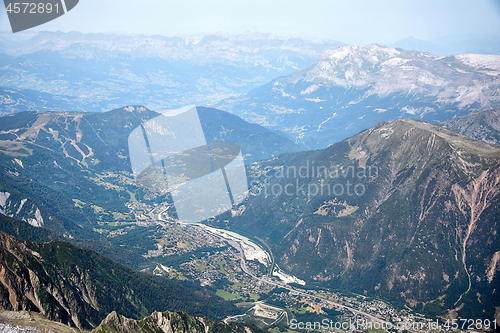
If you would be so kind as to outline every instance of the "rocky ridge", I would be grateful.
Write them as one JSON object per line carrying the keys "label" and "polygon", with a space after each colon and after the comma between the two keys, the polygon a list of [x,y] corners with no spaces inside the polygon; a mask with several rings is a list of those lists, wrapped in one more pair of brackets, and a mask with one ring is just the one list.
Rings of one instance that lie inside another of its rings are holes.
{"label": "rocky ridge", "polygon": [[265,332],[264,330],[260,329],[253,325],[216,322],[207,318],[189,316],[188,314],[181,312],[168,312],[154,312],[149,316],[141,320],[133,320],[122,316],[114,312],[110,313],[97,328],[92,331],[92,333],[144,333],[148,332],[169,333],[200,332],[236,332],[240,333]]}

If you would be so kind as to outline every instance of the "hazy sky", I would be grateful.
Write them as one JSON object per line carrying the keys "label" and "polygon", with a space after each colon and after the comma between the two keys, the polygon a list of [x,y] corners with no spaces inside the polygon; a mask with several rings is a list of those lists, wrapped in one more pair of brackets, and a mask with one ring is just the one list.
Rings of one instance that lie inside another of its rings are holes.
{"label": "hazy sky", "polygon": [[[275,33],[282,36],[294,35],[333,39],[352,44],[384,43],[389,44],[409,36],[427,40],[444,35],[474,34],[487,33],[500,35],[500,0],[421,0],[417,1],[397,0],[346,0],[342,1],[314,0],[121,0],[80,0],[79,4],[71,11],[62,17],[27,31],[32,32],[41,30],[62,31],[138,33],[168,35],[190,35],[222,31],[228,34],[235,34],[247,32],[262,32]],[[12,34],[5,10],[0,11],[0,31]]]}

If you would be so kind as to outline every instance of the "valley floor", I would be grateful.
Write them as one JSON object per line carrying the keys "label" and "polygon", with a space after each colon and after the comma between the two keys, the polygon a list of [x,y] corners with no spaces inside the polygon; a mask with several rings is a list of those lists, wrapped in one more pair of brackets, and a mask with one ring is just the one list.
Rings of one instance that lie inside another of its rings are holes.
{"label": "valley floor", "polygon": [[326,290],[309,284],[282,271],[274,262],[273,255],[256,242],[236,233],[214,228],[203,224],[179,224],[169,217],[169,205],[161,205],[152,207],[145,204],[131,205],[131,214],[136,217],[136,223],[125,223],[116,231],[117,225],[113,224],[114,231],[106,230],[106,224],[102,225],[103,232],[109,232],[111,237],[125,237],[129,239],[147,234],[149,238],[155,240],[154,250],[150,249],[142,255],[158,263],[153,267],[146,267],[142,270],[157,275],[167,276],[172,279],[198,281],[203,285],[216,289],[219,296],[232,301],[243,310],[245,314],[227,317],[225,321],[253,322],[260,327],[278,332],[284,332],[304,329],[335,330],[340,327],[343,331],[352,331],[372,328],[399,329],[414,332],[429,332],[450,331],[451,322],[437,322],[413,312],[408,308],[398,308],[383,301],[345,292]]}

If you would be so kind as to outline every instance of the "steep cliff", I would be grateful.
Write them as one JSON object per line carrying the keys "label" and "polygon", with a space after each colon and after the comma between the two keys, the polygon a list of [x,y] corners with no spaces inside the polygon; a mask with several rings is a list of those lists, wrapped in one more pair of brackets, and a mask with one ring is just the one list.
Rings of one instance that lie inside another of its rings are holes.
{"label": "steep cliff", "polygon": [[228,324],[220,322],[216,322],[207,318],[197,317],[193,317],[183,312],[166,312],[154,312],[149,316],[141,320],[135,320],[124,317],[114,312],[110,313],[97,328],[92,331],[92,333],[172,333],[199,332],[203,332],[207,333],[216,332],[239,333],[266,332],[252,324],[230,323]]}
{"label": "steep cliff", "polygon": [[42,313],[49,319],[81,328],[95,328],[111,312],[115,310],[132,318],[141,318],[156,310],[162,311],[167,309],[190,312],[194,314],[220,318],[232,312],[235,308],[214,294],[193,285],[183,284],[159,277],[142,274],[106,259],[89,250],[76,247],[64,242],[53,242],[41,244],[23,242],[0,232],[0,308],[13,311],[26,310]]}

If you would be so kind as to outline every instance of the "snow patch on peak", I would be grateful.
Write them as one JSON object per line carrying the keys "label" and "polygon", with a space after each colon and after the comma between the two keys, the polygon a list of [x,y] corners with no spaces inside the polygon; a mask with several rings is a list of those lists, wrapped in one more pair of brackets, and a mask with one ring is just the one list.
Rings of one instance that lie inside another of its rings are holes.
{"label": "snow patch on peak", "polygon": [[356,58],[360,57],[374,64],[378,63],[388,58],[396,57],[402,53],[395,49],[389,48],[382,45],[377,44],[373,44],[368,46],[359,46],[355,45],[345,46],[341,46],[335,49],[329,49],[325,50],[321,53],[319,57],[319,61],[330,61],[337,62],[350,57]]}
{"label": "snow patch on peak", "polygon": [[398,57],[393,57],[395,58],[390,58],[390,59],[383,62],[384,67],[385,66],[392,67],[396,67],[406,63],[411,60],[407,59],[405,59]]}
{"label": "snow patch on peak", "polygon": [[483,69],[500,70],[500,55],[473,54],[462,54],[460,55],[456,55],[455,58],[465,65],[479,69]]}
{"label": "snow patch on peak", "polygon": [[10,193],[8,192],[0,192],[0,214],[1,214],[5,215],[6,209],[6,204],[8,197],[9,199]]}
{"label": "snow patch on peak", "polygon": [[[368,60],[374,64],[384,60],[384,59],[391,58],[398,56],[401,52],[395,49],[389,48],[382,45],[376,44],[371,44],[366,51],[369,53],[369,57],[367,57],[367,61]],[[380,56],[381,58],[378,57]]]}
{"label": "snow patch on peak", "polygon": [[322,52],[319,57],[319,61],[332,60],[341,60],[346,58],[352,51],[357,46],[342,46],[335,49],[327,49]]}
{"label": "snow patch on peak", "polygon": [[311,93],[317,90],[317,89],[321,86],[317,84],[313,84],[308,87],[308,88],[301,90],[300,94],[302,95],[306,95]]}

